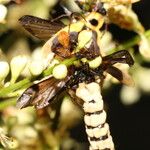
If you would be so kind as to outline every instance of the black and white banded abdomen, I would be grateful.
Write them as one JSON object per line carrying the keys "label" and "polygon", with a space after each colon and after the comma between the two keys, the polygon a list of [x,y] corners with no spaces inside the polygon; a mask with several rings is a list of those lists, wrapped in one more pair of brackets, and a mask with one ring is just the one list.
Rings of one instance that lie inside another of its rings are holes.
{"label": "black and white banded abdomen", "polygon": [[103,100],[101,95],[101,91],[100,87],[98,83],[93,82],[88,84],[82,83],[80,83],[78,88],[76,91],[76,95],[84,101],[83,107],[85,114],[84,118],[86,130],[87,136],[88,134],[88,139],[90,143],[90,150],[114,150],[114,144],[112,138],[112,137],[110,134],[109,126],[106,122],[106,113],[104,110]]}

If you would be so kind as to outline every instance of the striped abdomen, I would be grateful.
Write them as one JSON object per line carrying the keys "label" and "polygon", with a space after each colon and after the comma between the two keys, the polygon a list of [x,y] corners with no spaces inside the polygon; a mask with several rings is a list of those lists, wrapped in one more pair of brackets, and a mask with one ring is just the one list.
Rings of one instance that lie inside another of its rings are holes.
{"label": "striped abdomen", "polygon": [[83,83],[79,84],[79,88],[76,91],[76,95],[84,101],[83,107],[85,114],[84,119],[86,127],[86,132],[88,136],[88,139],[90,143],[90,150],[114,150],[114,146],[111,135],[110,134],[109,126],[106,122],[106,113],[104,110],[103,106],[103,102],[102,98],[99,84],[93,82],[89,84],[87,84]]}

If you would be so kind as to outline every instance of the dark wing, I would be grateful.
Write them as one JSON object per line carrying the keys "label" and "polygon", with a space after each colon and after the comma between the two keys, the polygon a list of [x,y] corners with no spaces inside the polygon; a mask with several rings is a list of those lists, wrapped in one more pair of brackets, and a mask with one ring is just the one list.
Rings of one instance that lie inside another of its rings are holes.
{"label": "dark wing", "polygon": [[103,61],[108,61],[112,65],[116,63],[124,63],[129,65],[130,66],[134,65],[134,61],[132,57],[128,51],[126,50],[122,50],[118,51],[104,57],[103,56]]}
{"label": "dark wing", "polygon": [[24,92],[18,100],[17,103],[17,107],[20,108],[24,108],[28,106],[34,106],[38,109],[40,109],[47,106],[52,99],[61,92],[65,89],[66,82],[68,81],[68,78],[67,78],[63,80],[58,80],[53,77],[49,77],[49,78],[39,82],[40,83],[34,84],[24,91]]}
{"label": "dark wing", "polygon": [[113,66],[111,66],[107,68],[106,72],[107,72],[122,83],[128,86],[134,86],[134,82],[131,76],[126,72],[124,72]]}
{"label": "dark wing", "polygon": [[61,23],[52,22],[49,20],[47,20],[40,18],[28,15],[26,15],[22,17],[19,20],[19,21],[24,28],[34,36],[40,39],[45,40],[49,39],[50,37],[64,27],[64,25],[60,22]]}

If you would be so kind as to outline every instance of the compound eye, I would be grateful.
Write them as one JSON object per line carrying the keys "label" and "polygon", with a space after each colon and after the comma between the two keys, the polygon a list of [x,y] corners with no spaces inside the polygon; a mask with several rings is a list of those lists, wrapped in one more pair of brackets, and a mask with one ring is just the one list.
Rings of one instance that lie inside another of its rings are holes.
{"label": "compound eye", "polygon": [[105,9],[106,8],[100,8],[98,12],[102,14],[104,17],[107,13]]}
{"label": "compound eye", "polygon": [[98,21],[95,19],[91,19],[89,22],[92,24],[90,25],[97,26],[98,25]]}

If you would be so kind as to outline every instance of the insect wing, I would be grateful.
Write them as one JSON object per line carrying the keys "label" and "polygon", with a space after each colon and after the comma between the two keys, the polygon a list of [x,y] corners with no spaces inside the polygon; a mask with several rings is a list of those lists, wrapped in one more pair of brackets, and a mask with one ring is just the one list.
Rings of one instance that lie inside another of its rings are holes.
{"label": "insect wing", "polygon": [[61,23],[51,22],[51,21],[36,17],[28,15],[26,15],[22,17],[19,20],[19,21],[24,28],[30,33],[34,36],[42,40],[46,40],[48,39],[54,34],[64,27],[64,25],[60,22]]}
{"label": "insect wing", "polygon": [[17,103],[17,107],[20,108],[24,108],[28,106],[34,106],[38,109],[40,109],[47,106],[52,99],[63,90],[64,90],[67,79],[62,80],[58,80],[52,77],[52,76],[47,79],[43,80],[36,84],[34,84],[27,89],[25,91],[18,100]]}
{"label": "insect wing", "polygon": [[134,86],[134,82],[132,78],[127,72],[123,71],[122,71],[119,69],[113,66],[111,66],[105,71],[107,72],[122,83],[128,86]]}
{"label": "insect wing", "polygon": [[68,91],[69,96],[70,96],[73,103],[79,105],[77,106],[83,107],[83,100],[76,96],[75,91],[74,91],[70,89]]}

